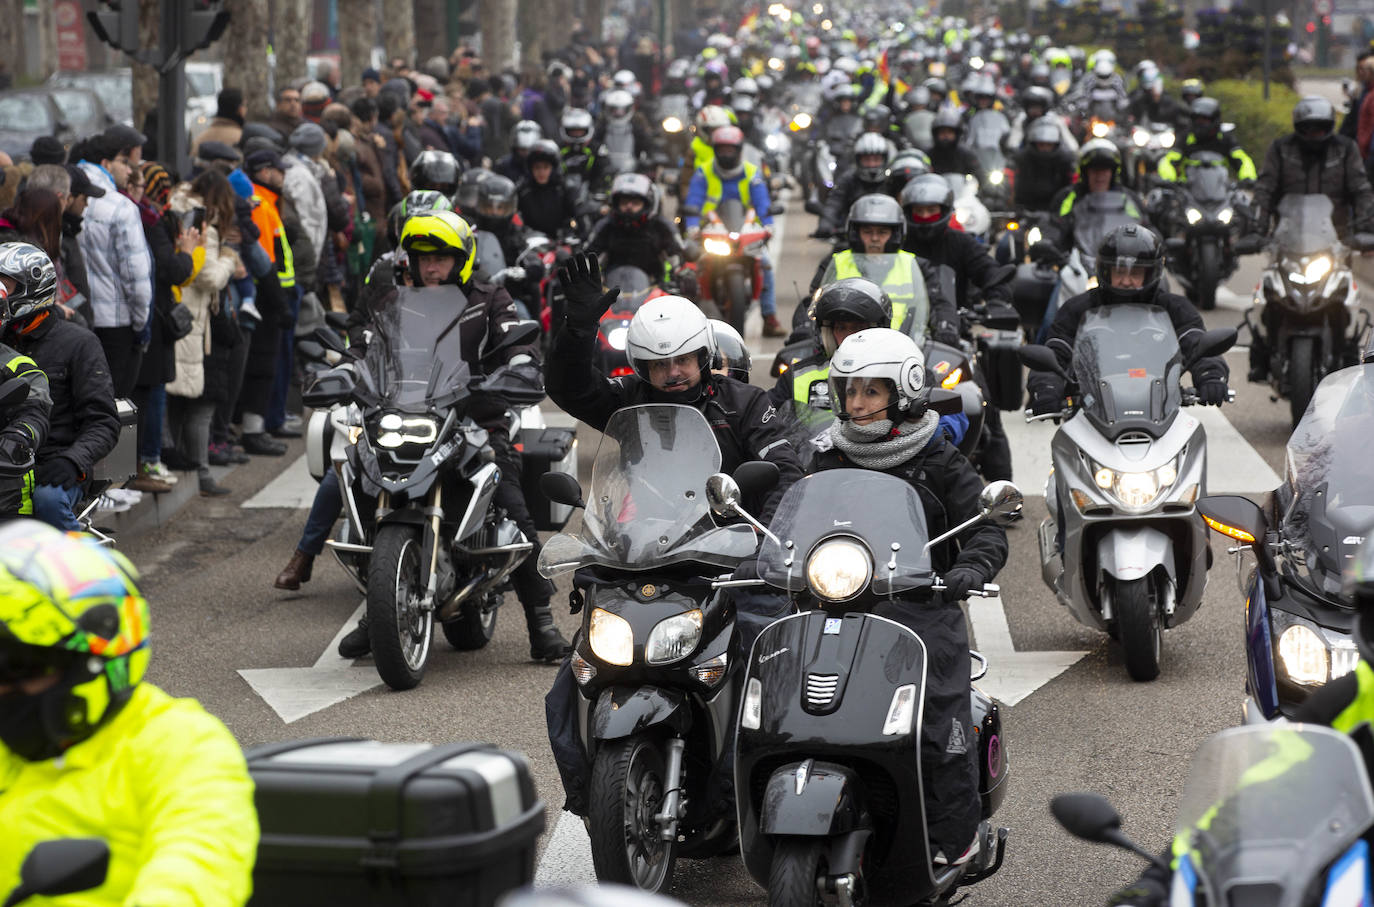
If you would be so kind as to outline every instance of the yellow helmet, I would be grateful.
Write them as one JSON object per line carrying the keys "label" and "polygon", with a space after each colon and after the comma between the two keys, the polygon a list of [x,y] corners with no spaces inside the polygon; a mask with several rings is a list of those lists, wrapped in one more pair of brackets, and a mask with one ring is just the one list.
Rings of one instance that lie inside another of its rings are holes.
{"label": "yellow helmet", "polygon": [[35,761],[56,757],[65,749],[90,737],[122,708],[144,676],[150,654],[148,604],[136,585],[137,570],[121,555],[78,533],[64,533],[36,520],[21,519],[0,527],[0,682],[14,683],[55,677],[57,681],[23,698],[29,706],[0,711],[0,742],[22,758]]}
{"label": "yellow helmet", "polygon": [[406,221],[401,233],[400,244],[410,258],[412,276],[419,282],[417,256],[421,254],[453,255],[457,262],[449,282],[457,284],[467,284],[476,265],[476,237],[470,225],[454,211],[431,211],[413,217]]}

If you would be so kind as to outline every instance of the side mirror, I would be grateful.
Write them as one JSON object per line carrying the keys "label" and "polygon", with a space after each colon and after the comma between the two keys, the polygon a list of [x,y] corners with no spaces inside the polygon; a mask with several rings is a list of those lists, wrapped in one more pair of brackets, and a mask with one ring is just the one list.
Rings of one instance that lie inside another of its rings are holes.
{"label": "side mirror", "polygon": [[810,215],[819,216],[823,214],[823,208],[819,201],[813,198],[808,198],[804,203],[804,211]]}
{"label": "side mirror", "polygon": [[1362,252],[1374,250],[1374,234],[1368,233],[1357,233],[1352,236],[1351,246],[1354,250]]}
{"label": "side mirror", "polygon": [[1023,495],[1011,481],[1000,480],[989,483],[981,492],[979,498],[979,509],[991,522],[1002,525],[1012,522],[1020,515],[1023,505]]}
{"label": "side mirror", "polygon": [[526,345],[535,341],[538,337],[542,330],[540,323],[534,320],[522,320],[507,324],[503,333],[493,345],[483,355],[483,360],[489,359],[496,353],[516,347]]}
{"label": "side mirror", "polygon": [[706,483],[705,490],[708,505],[714,514],[723,517],[735,516],[739,511],[739,506],[741,498],[741,490],[734,478],[724,473],[718,473],[709,477]]}
{"label": "side mirror", "polygon": [[0,384],[0,407],[9,407],[16,406],[26,400],[30,390],[29,384],[22,377],[14,377]]}
{"label": "side mirror", "polygon": [[1032,344],[1019,347],[1018,354],[1021,362],[1033,371],[1050,372],[1066,378],[1067,376],[1054,353],[1047,346]]}
{"label": "side mirror", "polygon": [[1262,545],[1267,529],[1267,522],[1260,506],[1247,498],[1237,495],[1208,495],[1199,499],[1196,506],[1208,526],[1222,534],[1248,545],[1255,546]]}
{"label": "side mirror", "polygon": [[335,331],[327,327],[318,327],[309,336],[320,345],[341,355],[357,358],[356,351],[351,351]]}
{"label": "side mirror", "polygon": [[539,484],[540,490],[549,501],[578,508],[585,508],[585,502],[582,496],[582,491],[576,478],[567,473],[559,472],[547,472],[540,476]]}
{"label": "side mirror", "polygon": [[1120,834],[1121,817],[1108,800],[1100,794],[1084,792],[1063,794],[1054,797],[1051,802],[1051,812],[1062,827],[1077,838],[1095,843],[1114,843],[1114,838]]}
{"label": "side mirror", "polygon": [[29,852],[20,869],[20,884],[9,895],[5,903],[6,907],[19,904],[33,896],[56,896],[90,890],[101,886],[106,880],[110,855],[110,850],[106,840],[94,838],[69,838],[44,841],[38,844]]}
{"label": "side mirror", "polygon": [[1194,354],[1188,364],[1189,368],[1196,361],[1209,356],[1219,356],[1234,346],[1238,338],[1238,331],[1233,328],[1217,328],[1205,332],[1194,348]]}
{"label": "side mirror", "polygon": [[348,400],[353,394],[357,384],[356,376],[351,368],[340,367],[327,370],[319,373],[312,384],[302,392],[302,402],[314,409],[325,409]]}
{"label": "side mirror", "polygon": [[929,392],[928,401],[928,407],[940,415],[956,415],[963,412],[963,398],[958,392],[935,388]]}
{"label": "side mirror", "polygon": [[748,461],[743,463],[735,470],[733,477],[741,493],[752,496],[762,495],[776,487],[780,474],[777,465],[768,461]]}

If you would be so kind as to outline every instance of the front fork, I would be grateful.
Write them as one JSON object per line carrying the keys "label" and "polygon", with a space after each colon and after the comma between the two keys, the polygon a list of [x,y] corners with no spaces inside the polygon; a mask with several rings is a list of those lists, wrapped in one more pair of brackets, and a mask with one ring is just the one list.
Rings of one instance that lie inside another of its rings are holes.
{"label": "front fork", "polygon": [[682,765],[685,741],[681,736],[674,736],[667,741],[667,756],[665,768],[665,795],[659,812],[655,818],[659,826],[659,836],[662,841],[671,842],[677,839],[682,799]]}

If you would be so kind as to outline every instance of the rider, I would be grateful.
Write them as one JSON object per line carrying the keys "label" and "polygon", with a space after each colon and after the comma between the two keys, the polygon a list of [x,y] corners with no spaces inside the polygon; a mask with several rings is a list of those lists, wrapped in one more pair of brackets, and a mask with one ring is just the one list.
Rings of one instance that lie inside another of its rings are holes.
{"label": "rider", "polygon": [[1026,145],[1014,158],[1015,178],[1013,204],[1017,210],[1050,211],[1055,196],[1072,187],[1076,174],[1076,163],[1072,152],[1064,147],[1060,127],[1046,116],[1034,121],[1026,133]]}
{"label": "rider", "polygon": [[[504,289],[474,280],[476,240],[470,225],[450,210],[416,215],[407,220],[401,234],[401,248],[407,253],[411,278],[416,287],[454,286],[467,297],[467,312],[480,311],[483,315],[459,321],[461,356],[473,366],[480,360],[482,349],[517,319],[513,301]],[[557,661],[571,649],[555,625],[549,603],[552,586],[537,573],[538,533],[527,507],[519,481],[522,472],[519,454],[506,432],[504,403],[477,400],[469,411],[487,433],[501,476],[494,498],[535,547],[512,575],[512,583],[525,613],[532,660]],[[319,486],[298,547],[274,584],[276,588],[294,590],[311,578],[313,559],[323,551],[324,542],[342,510],[342,497],[336,473],[328,471]],[[338,643],[339,654],[346,658],[360,658],[371,650],[366,616]],[[504,365],[535,364],[528,347],[507,350]],[[383,301],[382,308],[395,303],[394,295]]]}
{"label": "rider", "polygon": [[241,748],[223,724],[191,699],[175,699],[143,680],[150,656],[148,604],[136,585],[136,570],[123,556],[85,536],[64,533],[33,520],[16,520],[0,528],[0,795],[0,824],[6,839],[0,850],[0,891],[11,891],[19,884],[21,860],[35,845],[53,839],[96,836],[108,842],[110,856],[104,882],[98,890],[59,902],[98,905],[198,904],[234,907],[247,902],[260,833],[251,780]]}
{"label": "rider", "polygon": [[116,446],[120,429],[111,376],[98,340],[90,331],[60,316],[56,299],[56,269],[45,252],[29,243],[0,244],[0,277],[9,293],[3,331],[4,341],[48,376],[45,398],[25,401],[24,408],[46,408],[46,431],[35,446],[37,456],[31,487],[33,515],[61,530],[81,530],[75,512],[91,469]]}
{"label": "rider", "polygon": [[[768,187],[755,164],[742,160],[743,135],[737,126],[719,128],[712,136],[713,158],[710,164],[693,175],[683,205],[684,221],[690,233],[699,233],[701,217],[712,211],[726,199],[737,198],[746,210],[752,209],[761,225],[771,234],[773,221]],[[766,245],[760,251],[763,279],[759,298],[764,337],[780,337],[786,334],[776,318],[775,277]]]}
{"label": "rider", "polygon": [[958,109],[947,107],[937,111],[931,126],[934,143],[929,154],[934,174],[952,173],[960,175],[971,174],[977,179],[980,186],[986,182],[986,174],[976,154],[969,148],[959,143],[965,127]]}
{"label": "rider", "polygon": [[[849,336],[840,344],[830,364],[830,382],[837,418],[828,431],[833,448],[820,454],[817,469],[854,467],[878,470],[909,483],[921,498],[931,538],[978,515],[982,482],[967,460],[940,432],[938,415],[929,408],[924,357],[914,340],[897,330],[873,328]],[[991,581],[1007,561],[1008,545],[1004,529],[984,522],[931,549],[933,571],[942,576],[945,587],[926,602],[895,598],[875,606],[874,614],[896,620],[919,634],[931,654],[922,715],[921,767],[931,849],[936,864],[962,864],[979,853],[979,769],[970,732],[969,649],[965,618],[959,604],[970,590]]]}
{"label": "rider", "polygon": [[1156,69],[1142,74],[1138,89],[1132,95],[1128,111],[1134,122],[1139,123],[1147,122],[1172,126],[1185,119],[1188,111],[1171,96],[1164,92],[1163,76]]}
{"label": "rider", "polygon": [[619,130],[628,130],[631,138],[633,160],[637,160],[650,152],[652,148],[647,121],[636,109],[633,95],[628,90],[616,89],[606,93],[602,99],[601,116],[593,136],[593,147],[607,147],[607,136]]}
{"label": "rider", "polygon": [[542,129],[537,121],[529,120],[521,120],[513,127],[510,142],[510,151],[495,162],[492,168],[495,173],[505,176],[513,182],[519,183],[527,173],[526,158],[536,142],[543,138]]}
{"label": "rider", "polygon": [[875,133],[864,133],[855,142],[853,148],[854,165],[835,184],[828,196],[815,233],[819,237],[827,237],[839,231],[842,221],[856,200],[862,196],[883,192],[886,187],[889,146],[887,140]]}
{"label": "rider", "polygon": [[1066,257],[1074,242],[1075,208],[1082,199],[1091,194],[1119,190],[1125,197],[1125,213],[1143,223],[1148,223],[1144,205],[1136,194],[1118,183],[1121,166],[1121,153],[1110,140],[1098,138],[1085,143],[1078,154],[1078,184],[1062,189],[1051,202],[1052,222],[1046,226],[1044,239],[1031,249],[1033,257],[1060,263]]}
{"label": "rider", "polygon": [[436,190],[414,190],[395,205],[388,214],[386,227],[389,249],[374,261],[365,279],[358,302],[349,318],[349,326],[361,328],[375,310],[376,306],[399,284],[408,281],[408,258],[400,246],[400,235],[406,220],[417,214],[434,210],[452,210],[452,203],[449,197]]}
{"label": "rider", "polygon": [[1222,118],[1220,104],[1215,98],[1203,97],[1192,102],[1190,113],[1192,127],[1180,148],[1176,147],[1161,158],[1158,168],[1159,177],[1174,183],[1182,179],[1182,168],[1194,153],[1208,151],[1222,155],[1227,161],[1236,179],[1242,181],[1253,181],[1258,177],[1253,160],[1240,146],[1232,134],[1222,131]]}
{"label": "rider", "polygon": [[420,153],[408,170],[412,190],[433,190],[441,192],[452,201],[457,191],[463,169],[456,158],[449,152],[433,149],[429,149]]}
{"label": "rider", "polygon": [[921,150],[913,148],[902,151],[888,165],[886,182],[882,191],[894,199],[899,198],[902,190],[911,180],[920,175],[931,172],[928,156]]}
{"label": "rider", "polygon": [[587,252],[603,256],[604,271],[623,265],[635,267],[642,271],[655,283],[667,284],[672,278],[671,259],[685,256],[685,250],[674,228],[657,209],[657,194],[650,177],[637,173],[621,173],[613,180],[610,196],[611,213],[594,225],[586,246]]}
{"label": "rider", "polygon": [[[8,470],[34,461],[34,454],[47,439],[52,401],[47,377],[31,358],[4,344],[0,344],[0,383],[21,377],[30,388],[24,401],[8,409],[4,425],[0,430],[0,460]],[[39,306],[52,306],[56,293],[56,272],[46,254],[26,243],[0,243],[0,325]],[[0,519],[34,513],[34,473],[31,469],[19,476],[0,475]],[[39,279],[34,281],[30,265],[39,263]],[[43,268],[34,254],[42,255],[48,266]]]}
{"label": "rider", "polygon": [[557,146],[552,140],[542,139],[534,143],[526,158],[526,174],[518,186],[518,210],[526,227],[556,239],[573,229],[580,213],[577,202],[563,178],[561,155]]}
{"label": "rider", "polygon": [[580,175],[588,195],[597,195],[604,189],[609,173],[609,155],[605,147],[593,141],[593,118],[587,110],[570,106],[562,114],[559,131],[560,152],[565,176]]}
{"label": "rider", "polygon": [[1023,90],[1020,97],[1021,111],[1013,121],[1011,130],[1006,137],[1006,147],[1010,150],[1022,150],[1030,143],[1029,133],[1032,126],[1044,120],[1054,123],[1060,135],[1060,145],[1069,152],[1077,151],[1079,144],[1065,118],[1054,110],[1056,98],[1053,91],[1047,87],[1032,85]]}
{"label": "rider", "polygon": [[743,338],[735,328],[723,321],[711,318],[710,323],[716,350],[711,369],[713,374],[730,377],[745,384],[749,383],[752,364],[752,356]]}

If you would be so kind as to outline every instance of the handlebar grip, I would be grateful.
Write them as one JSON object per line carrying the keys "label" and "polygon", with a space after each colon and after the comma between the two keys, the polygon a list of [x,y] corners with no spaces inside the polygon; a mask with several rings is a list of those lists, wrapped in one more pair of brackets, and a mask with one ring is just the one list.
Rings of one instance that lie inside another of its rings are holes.
{"label": "handlebar grip", "polygon": [[969,590],[968,595],[988,598],[1000,596],[1000,585],[993,583],[984,583],[981,589],[973,588]]}

